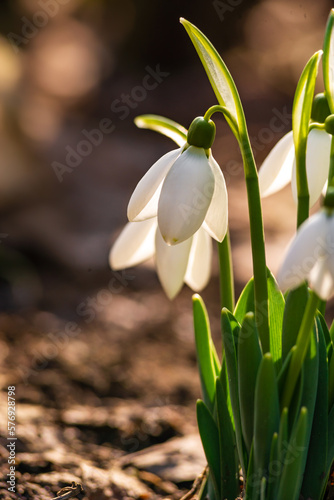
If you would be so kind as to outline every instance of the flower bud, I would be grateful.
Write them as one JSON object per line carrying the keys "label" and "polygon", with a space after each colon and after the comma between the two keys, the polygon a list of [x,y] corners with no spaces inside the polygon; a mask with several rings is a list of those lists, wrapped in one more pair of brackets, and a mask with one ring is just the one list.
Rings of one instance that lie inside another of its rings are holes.
{"label": "flower bud", "polygon": [[312,106],[311,116],[312,120],[313,120],[319,123],[324,123],[327,117],[331,114],[326,97],[324,93],[318,93],[314,98]]}
{"label": "flower bud", "polygon": [[334,134],[334,115],[331,115],[327,117],[325,121],[325,129],[327,133],[333,136]]}
{"label": "flower bud", "polygon": [[187,138],[187,142],[189,145],[205,149],[210,149],[213,143],[215,136],[216,129],[213,121],[211,120],[207,121],[204,117],[198,117],[194,119],[189,128]]}

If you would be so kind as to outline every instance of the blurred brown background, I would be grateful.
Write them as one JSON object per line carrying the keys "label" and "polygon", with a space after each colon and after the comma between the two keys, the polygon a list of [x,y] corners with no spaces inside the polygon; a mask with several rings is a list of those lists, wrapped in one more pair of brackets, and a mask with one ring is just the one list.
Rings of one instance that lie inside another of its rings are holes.
{"label": "blurred brown background", "polygon": [[[259,1],[233,0],[164,2],[125,0],[11,0],[1,2],[0,23],[0,106],[1,145],[0,170],[1,256],[1,310],[20,310],[33,307],[44,308],[71,316],[76,305],[90,291],[105,286],[112,276],[107,264],[109,247],[126,221],[126,205],[135,185],[152,163],[173,145],[166,139],[134,127],[133,118],[140,113],[155,113],[168,116],[187,126],[195,116],[202,114],[215,100],[199,60],[178,19],[181,15],[193,22],[211,39],[226,61],[236,81],[245,109],[257,159],[259,164],[280,136],[288,131],[293,93],[302,68],[311,54],[321,48],[330,2],[267,0]],[[251,271],[249,252],[244,246],[247,239],[246,213],[239,154],[230,133],[218,117],[218,132],[214,153],[226,175],[230,193],[230,220],[234,243],[236,275],[239,282],[248,279]],[[158,289],[157,279],[150,266],[143,281],[139,278],[131,283],[132,288]],[[270,233],[289,223],[287,215],[282,222],[280,217],[268,228]],[[276,114],[281,132],[270,128],[270,120]],[[276,268],[276,254],[269,249],[269,265]],[[152,89],[142,88],[146,75],[151,73],[150,82]],[[265,214],[279,201],[265,201]],[[82,142],[88,135],[94,143],[87,147]],[[91,131],[107,126],[102,136]],[[138,269],[134,272],[140,277],[144,271]]]}
{"label": "blurred brown background", "polygon": [[[194,429],[194,402],[200,393],[194,349],[191,309],[191,291],[185,287],[172,305],[162,292],[152,262],[115,275],[108,267],[108,250],[126,222],[126,206],[134,187],[153,162],[174,146],[169,140],[150,131],[137,130],[132,120],[139,114],[154,113],[168,116],[187,127],[195,116],[203,114],[216,101],[198,57],[178,19],[182,16],[201,28],[222,55],[235,80],[241,95],[258,166],[281,136],[291,130],[291,110],[294,91],[301,71],[310,56],[321,47],[331,2],[308,0],[197,0],[191,1],[113,0],[2,0],[0,7],[0,377],[1,386],[16,385],[19,405],[18,422],[18,451],[22,452],[20,473],[35,476],[33,483],[53,484],[53,492],[70,480],[50,475],[56,470],[77,471],[68,456],[91,459],[109,468],[110,446],[132,452]],[[229,193],[230,221],[237,293],[251,276],[251,267],[247,207],[240,156],[233,136],[219,116],[213,152],[225,175]],[[269,267],[275,272],[295,226],[296,209],[289,188],[263,202]],[[209,308],[214,337],[219,344],[219,307],[217,262],[214,258],[212,281],[202,294]],[[152,407],[161,408],[167,405],[182,405],[170,414],[152,413]],[[51,450],[60,452],[46,459],[52,464],[47,470],[40,465],[41,455]],[[142,414],[142,404],[151,406],[150,412]],[[118,397],[127,402],[127,410],[120,406]],[[67,456],[66,466],[58,457]],[[323,90],[320,73],[318,91]]]}

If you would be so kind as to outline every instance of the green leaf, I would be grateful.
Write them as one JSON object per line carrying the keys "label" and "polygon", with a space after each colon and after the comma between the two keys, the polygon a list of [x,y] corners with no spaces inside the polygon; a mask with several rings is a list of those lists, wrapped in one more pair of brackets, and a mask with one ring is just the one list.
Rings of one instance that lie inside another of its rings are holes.
{"label": "green leaf", "polygon": [[[246,130],[244,114],[239,95],[237,89],[230,73],[217,51],[203,33],[195,26],[181,17],[180,21],[185,28],[200,58],[218,101],[222,106],[226,107],[232,118],[238,127],[239,133]],[[226,119],[229,123],[232,123],[226,115]]]}
{"label": "green leaf", "polygon": [[235,308],[234,315],[238,322],[241,323],[243,319],[248,312],[255,312],[254,295],[254,278],[251,278],[242,291],[238,300]]}
{"label": "green leaf", "polygon": [[268,268],[268,277],[267,281],[268,285],[268,294],[269,316],[270,344],[270,351],[275,365],[278,370],[281,366],[282,348],[282,330],[283,318],[285,303],[284,298],[273,275]]}
{"label": "green leaf", "polygon": [[267,470],[269,463],[270,451],[272,439],[275,432],[278,432],[279,428],[280,415],[279,404],[278,389],[274,364],[270,353],[266,353],[263,357],[259,368],[255,390],[254,415],[254,450],[255,470],[260,471]]}
{"label": "green leaf", "polygon": [[222,385],[218,377],[216,383],[216,399],[217,415],[219,435],[221,476],[221,498],[234,498],[238,496],[239,486],[239,479],[238,464],[236,461],[236,447],[235,436],[227,404],[227,399]]}
{"label": "green leaf", "polygon": [[301,153],[301,151],[306,150],[306,145],[309,129],[309,125],[313,100],[315,83],[317,75],[318,67],[321,57],[323,51],[318,51],[310,58],[303,71],[298,83],[293,104],[292,117],[292,122],[293,134],[296,156],[297,158]]}
{"label": "green leaf", "polygon": [[307,459],[303,482],[301,491],[305,498],[312,498],[319,499],[323,489],[323,483],[327,470],[327,452],[328,430],[328,376],[327,351],[324,336],[322,331],[319,327],[319,370],[315,408],[313,416],[313,422],[308,450]]}
{"label": "green leaf", "polygon": [[332,114],[334,111],[334,28],[334,9],[331,9],[328,20],[324,39],[323,54],[323,77],[326,95],[329,106]]}
{"label": "green leaf", "polygon": [[217,353],[215,346],[211,337],[210,348],[211,346],[211,354],[213,362],[216,378],[219,375],[221,371],[221,366]]}
{"label": "green leaf", "polygon": [[306,283],[301,285],[301,286],[289,292],[286,298],[282,329],[282,361],[284,362],[290,350],[296,343],[298,333],[301,325],[309,294]]}
{"label": "green leaf", "polygon": [[225,308],[223,308],[221,317],[222,333],[222,339],[224,348],[226,365],[227,369],[229,388],[232,409],[236,436],[236,440],[240,463],[243,471],[247,471],[247,457],[243,442],[241,427],[238,385],[238,377],[237,362],[236,349],[234,337],[237,338],[240,328],[240,326],[232,314]]}
{"label": "green leaf", "polygon": [[[267,269],[268,298],[269,316],[270,344],[270,351],[273,357],[274,362],[278,369],[280,369],[281,363],[281,353],[282,349],[281,345],[282,341],[282,327],[285,301],[283,296],[278,287],[275,279],[269,269]],[[251,278],[243,290],[236,305],[234,313],[237,320],[241,323],[245,315],[249,312],[255,312],[254,297],[254,279]]]}
{"label": "green leaf", "polygon": [[181,147],[186,143],[187,139],[187,130],[181,125],[174,121],[164,117],[158,115],[150,114],[145,115],[141,115],[136,117],[134,121],[138,128],[149,129],[160,133],[170,138],[177,144]]}
{"label": "green leaf", "polygon": [[254,403],[256,380],[259,368],[262,358],[262,352],[259,340],[259,336],[255,321],[254,313],[247,313],[242,324],[242,327],[238,337],[238,370],[239,390],[240,412],[243,437],[249,454],[253,440],[254,420]]}
{"label": "green leaf", "polygon": [[264,500],[274,500],[275,497],[276,487],[278,476],[277,471],[278,457],[279,450],[278,449],[278,434],[274,433],[272,440],[271,446],[269,466],[269,471],[268,484],[267,495]]}
{"label": "green leaf", "polygon": [[214,488],[216,496],[216,500],[220,500],[221,496],[220,483],[221,485],[220,468],[220,457],[219,434],[217,426],[209,410],[203,401],[199,400],[197,402],[197,419],[199,431],[203,447],[210,471],[210,475]]}
{"label": "green leaf", "polygon": [[212,355],[212,343],[209,319],[205,305],[202,299],[199,295],[195,294],[193,297],[193,312],[196,348],[200,375],[202,384],[203,396],[205,403],[211,411],[213,411],[215,396],[215,385],[216,371],[215,362]]}
{"label": "green leaf", "polygon": [[334,460],[334,406],[333,406],[330,411],[328,418],[328,445],[327,464],[328,473]]}
{"label": "green leaf", "polygon": [[303,407],[301,410],[297,423],[295,426],[290,439],[284,462],[282,473],[280,479],[278,493],[276,499],[279,500],[297,500],[300,494],[300,490],[303,474],[303,466],[307,452],[307,447],[305,443],[307,431],[308,418],[307,409]]}
{"label": "green leaf", "polygon": [[245,498],[251,500],[258,500],[260,495],[261,481],[262,476],[255,472],[254,465],[254,451],[252,446],[250,453],[247,474],[245,482],[245,489],[246,493]]}

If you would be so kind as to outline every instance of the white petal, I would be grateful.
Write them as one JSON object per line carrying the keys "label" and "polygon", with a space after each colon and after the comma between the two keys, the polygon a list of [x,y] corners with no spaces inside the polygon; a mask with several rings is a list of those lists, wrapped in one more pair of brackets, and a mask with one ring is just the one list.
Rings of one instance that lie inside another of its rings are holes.
{"label": "white petal", "polygon": [[117,239],[112,248],[109,255],[109,262],[111,267],[115,270],[132,267],[148,259],[154,255],[155,251],[155,235],[157,227],[157,219],[148,219],[150,220],[139,222],[131,222],[127,224]]}
{"label": "white petal", "polygon": [[309,283],[310,287],[315,291],[322,300],[328,300],[332,295],[334,290],[334,286],[333,277],[328,267],[328,257],[318,259],[314,267],[310,272]]}
{"label": "white petal", "polygon": [[167,296],[172,299],[178,294],[182,287],[186,271],[192,242],[192,237],[178,245],[172,246],[167,245],[163,239],[159,230],[156,231],[156,263],[157,271],[160,281]]}
{"label": "white petal", "polygon": [[214,192],[209,208],[205,217],[204,226],[212,238],[213,238],[220,242],[224,239],[227,231],[228,219],[228,196],[224,176],[218,164],[210,154],[209,162],[213,172],[215,181]]}
{"label": "white petal", "polygon": [[319,258],[326,256],[326,249],[327,245],[326,236],[328,229],[328,216],[322,211],[314,215],[301,225],[296,235],[292,241],[288,249],[277,277],[280,288],[284,291],[296,287],[308,278],[309,274]]}
{"label": "white petal", "polygon": [[169,244],[175,244],[184,241],[194,234],[202,224],[204,220],[213,196],[214,188],[214,176],[204,149],[190,146],[175,162],[166,177],[162,188],[158,206],[158,224],[162,235],[165,241]]}
{"label": "white petal", "polygon": [[128,206],[128,219],[131,221],[138,221],[147,219],[156,216],[159,196],[159,190],[166,175],[181,151],[181,148],[169,152],[159,159],[148,171],[138,183],[130,199]]}
{"label": "white petal", "polygon": [[[306,165],[308,184],[310,199],[310,208],[318,201],[328,177],[329,168],[331,137],[326,131],[314,129],[309,132],[307,144],[306,161]],[[297,203],[296,169],[295,160],[294,163],[291,183],[293,196],[296,203]]]}
{"label": "white petal", "polygon": [[282,137],[274,147],[264,161],[259,171],[259,181],[261,197],[266,197],[278,191],[284,187],[290,182],[292,173],[292,167],[295,154],[292,131]]}
{"label": "white petal", "polygon": [[210,278],[211,273],[212,253],[212,241],[208,233],[201,227],[194,235],[189,257],[189,259],[184,281],[192,290],[197,292],[202,290],[207,284]]}

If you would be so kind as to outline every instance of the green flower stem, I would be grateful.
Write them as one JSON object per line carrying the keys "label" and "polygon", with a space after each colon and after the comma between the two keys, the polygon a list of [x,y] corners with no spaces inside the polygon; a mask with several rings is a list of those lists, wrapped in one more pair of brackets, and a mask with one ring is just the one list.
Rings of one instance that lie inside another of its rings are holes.
{"label": "green flower stem", "polygon": [[258,176],[254,158],[245,122],[244,116],[241,117],[242,126],[238,126],[233,117],[225,107],[219,105],[215,105],[208,109],[204,116],[206,120],[210,119],[213,113],[218,112],[223,113],[234,134],[238,141],[242,156],[247,190],[250,225],[251,244],[252,250],[253,263],[255,306],[255,317],[262,345],[263,353],[270,352],[270,341],[268,317],[268,300],[267,271],[265,253],[263,222]]}
{"label": "green flower stem", "polygon": [[263,353],[270,352],[270,341],[268,315],[268,298],[267,273],[264,238],[262,211],[259,186],[257,170],[247,131],[245,131],[242,138],[239,142],[243,159],[248,200],[248,205],[250,224],[251,246],[252,250],[254,282],[255,308],[255,317],[262,345]]}
{"label": "green flower stem", "polygon": [[297,187],[298,198],[297,213],[297,229],[309,216],[309,194],[307,177],[306,168],[306,144],[300,147],[298,155],[296,155],[296,165]]}
{"label": "green flower stem", "polygon": [[314,325],[314,319],[320,300],[318,296],[315,292],[311,291],[308,300],[300,329],[298,333],[295,349],[291,358],[283,394],[282,403],[282,408],[289,407],[302,366],[309,346],[312,332]]}
{"label": "green flower stem", "polygon": [[229,230],[228,230],[222,242],[218,244],[219,265],[220,271],[220,288],[221,308],[226,308],[233,313],[235,304],[234,289],[234,285],[233,270],[231,254],[230,239]]}

